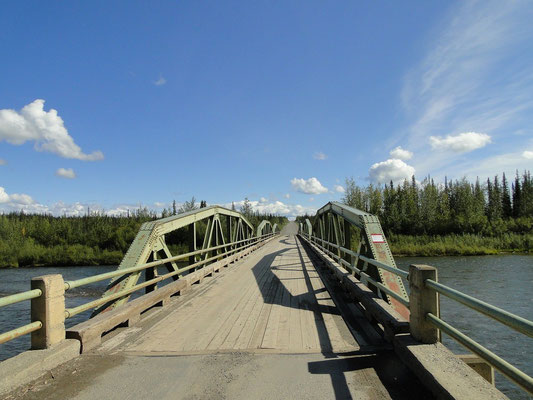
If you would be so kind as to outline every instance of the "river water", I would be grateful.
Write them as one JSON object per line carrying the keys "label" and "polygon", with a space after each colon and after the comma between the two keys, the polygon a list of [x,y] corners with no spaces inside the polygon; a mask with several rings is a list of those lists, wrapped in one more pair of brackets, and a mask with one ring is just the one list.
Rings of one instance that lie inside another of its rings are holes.
{"label": "river water", "polygon": [[[439,281],[454,288],[533,321],[532,293],[533,281],[533,256],[525,255],[500,255],[494,256],[447,257],[399,257],[395,259],[400,268],[407,269],[410,264],[426,264],[438,267]],[[485,346],[529,375],[533,375],[533,340],[455,302],[441,296],[441,317],[446,321]],[[72,280],[110,271],[115,270],[116,266],[84,267],[0,269],[0,297],[30,289],[30,279],[34,276],[57,273],[62,274],[65,280]],[[29,300],[21,303],[0,309],[0,333],[30,322]],[[100,297],[107,284],[105,281],[67,291],[66,296],[67,307],[73,307]],[[29,334],[0,346],[0,360],[6,359],[29,348]],[[512,399],[526,399],[530,398],[521,390],[496,373],[496,386]],[[466,354],[468,351],[443,334],[443,343],[457,354]],[[67,327],[86,320],[91,312],[87,311],[66,321]]]}
{"label": "river water", "polygon": [[[437,267],[439,282],[530,320],[533,320],[533,255],[498,255],[492,256],[445,257],[397,257],[396,261],[399,267],[406,270],[410,264],[425,264]],[[529,375],[533,377],[533,340],[487,317],[441,295],[441,318]],[[525,392],[496,372],[496,386],[511,399],[531,399]],[[443,343],[457,354],[467,354],[469,351],[443,333]]]}

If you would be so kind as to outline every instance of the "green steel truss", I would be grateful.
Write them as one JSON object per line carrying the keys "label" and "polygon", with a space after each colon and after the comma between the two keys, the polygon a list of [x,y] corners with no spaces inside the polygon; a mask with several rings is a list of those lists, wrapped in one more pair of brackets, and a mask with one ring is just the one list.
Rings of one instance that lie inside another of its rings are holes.
{"label": "green steel truss", "polygon": [[275,233],[275,232],[277,228],[277,223],[276,225],[275,223],[273,227],[270,221],[264,220],[258,226],[256,235],[259,236],[270,233]]}
{"label": "green steel truss", "polygon": [[[189,257],[189,265],[204,259],[218,255],[247,244],[247,240],[253,238],[256,232],[258,236],[275,231],[276,226],[272,227],[269,221],[262,221],[257,230],[253,226],[243,215],[238,212],[218,206],[212,206],[149,222],[143,224],[120,264],[118,270],[129,268],[141,265],[151,261],[166,259],[178,255],[171,253],[165,241],[165,235],[179,229],[188,227],[189,245],[189,253],[198,250],[208,250],[213,247],[228,244],[228,246]],[[103,297],[132,288],[142,275],[142,271],[121,275],[111,280]],[[130,296],[127,295],[118,299],[105,304],[95,309],[92,316],[117,307],[127,302]],[[196,223],[203,220],[207,225],[201,248],[197,242]],[[157,276],[157,267],[145,269],[145,280],[150,280]],[[169,262],[163,265],[171,272],[178,270],[178,265],[174,262]],[[147,287],[147,292],[156,289],[155,285]],[[179,279],[178,274],[173,279]]]}
{"label": "green steel truss", "polygon": [[[376,281],[382,283],[390,289],[404,298],[408,297],[402,281],[400,277],[377,267],[359,258],[359,255],[376,260],[392,267],[397,267],[377,216],[362,211],[336,202],[329,202],[317,211],[312,223],[307,218],[304,224],[300,224],[300,232],[306,235],[313,236],[335,245],[333,246],[326,243],[324,247],[341,257],[357,268],[365,272]],[[384,298],[401,314],[405,316],[409,315],[409,310],[395,299],[376,288],[371,288],[377,293]],[[359,233],[358,248],[352,249],[352,233]],[[354,254],[345,254],[339,247],[352,250]]]}

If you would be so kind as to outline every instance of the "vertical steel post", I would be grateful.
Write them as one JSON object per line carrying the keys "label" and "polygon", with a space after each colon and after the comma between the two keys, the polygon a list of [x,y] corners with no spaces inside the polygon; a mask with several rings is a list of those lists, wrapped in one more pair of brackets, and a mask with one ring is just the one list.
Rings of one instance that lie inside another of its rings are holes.
{"label": "vertical steel post", "polygon": [[[193,223],[189,225],[189,233],[188,231],[189,237],[189,252],[193,252],[196,251],[196,222],[193,222]],[[192,255],[194,256],[189,256],[189,265],[195,264],[196,260],[196,256]]]}
{"label": "vertical steel post", "polygon": [[[145,281],[148,281],[158,276],[157,271],[157,267],[150,267],[152,268],[147,268],[145,271]],[[157,283],[150,285],[145,288],[145,293],[148,293],[153,291],[157,289]],[[155,261],[159,259],[158,255],[158,251],[153,251],[152,255],[153,261]]]}
{"label": "vertical steel post", "polygon": [[[229,243],[233,242],[232,237],[232,217],[228,215],[226,218],[227,218],[226,231],[226,236],[228,243]],[[231,250],[233,247],[234,246],[230,246],[228,250]]]}
{"label": "vertical steel post", "polygon": [[[344,242],[343,247],[347,249],[352,250],[351,245],[351,225],[348,220],[344,219]],[[348,254],[344,254],[344,259],[352,265],[353,262],[352,255]]]}

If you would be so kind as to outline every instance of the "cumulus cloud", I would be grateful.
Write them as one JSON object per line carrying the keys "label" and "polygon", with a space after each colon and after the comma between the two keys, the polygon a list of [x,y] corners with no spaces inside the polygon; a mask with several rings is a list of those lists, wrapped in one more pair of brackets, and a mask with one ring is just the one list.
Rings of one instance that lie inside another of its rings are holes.
{"label": "cumulus cloud", "polygon": [[399,146],[390,151],[390,155],[395,159],[399,159],[405,161],[411,159],[413,155],[413,153],[409,151],[404,149],[400,146]]}
{"label": "cumulus cloud", "polygon": [[7,163],[7,161],[3,159],[0,159],[0,166],[8,164]]}
{"label": "cumulus cloud", "polygon": [[290,199],[290,194],[288,193],[283,196],[287,199]]}
{"label": "cumulus cloud", "polygon": [[522,157],[528,159],[533,159],[533,151],[525,151],[522,153]]}
{"label": "cumulus cloud", "polygon": [[316,152],[315,154],[314,152],[313,158],[317,160],[325,160],[327,159],[327,155],[322,152]]}
{"label": "cumulus cloud", "polygon": [[437,136],[430,136],[430,142],[432,149],[444,150],[448,150],[459,153],[469,152],[485,146],[491,142],[491,138],[489,135],[482,133],[470,132],[466,132],[454,136],[449,134],[445,138]]}
{"label": "cumulus cloud", "polygon": [[154,81],[154,85],[159,86],[165,85],[167,82],[165,78],[161,76],[160,76],[158,80],[156,81]]}
{"label": "cumulus cloud", "polygon": [[4,187],[0,187],[0,204],[4,206],[12,207],[28,205],[33,204],[34,200],[29,195],[25,194],[9,194],[5,191]]}
{"label": "cumulus cloud", "polygon": [[[310,207],[305,207],[301,205],[297,204],[295,205],[291,204],[287,204],[280,201],[276,201],[268,203],[264,202],[256,201],[249,201],[250,204],[253,210],[262,213],[268,213],[286,216],[290,218],[300,215],[309,214],[313,214],[316,212],[316,208]],[[238,210],[244,203],[244,199],[243,201],[233,202],[233,203]],[[222,205],[227,208],[231,208],[232,203]]]}
{"label": "cumulus cloud", "polygon": [[345,191],[344,187],[340,185],[334,185],[334,190],[339,193],[344,193]]}
{"label": "cumulus cloud", "polygon": [[55,173],[56,176],[68,179],[72,179],[76,178],[76,175],[73,169],[71,168],[66,168],[68,169],[63,168],[59,168]]}
{"label": "cumulus cloud", "polygon": [[409,179],[415,174],[415,169],[401,160],[397,159],[390,159],[385,161],[373,164],[369,171],[369,176],[371,180],[377,183],[387,183],[392,180],[395,184],[401,182],[405,179]]}
{"label": "cumulus cloud", "polygon": [[10,109],[4,109],[0,110],[0,142],[4,140],[9,143],[15,145],[21,145],[28,141],[33,141],[35,150],[50,152],[65,158],[77,159],[85,161],[94,161],[103,159],[103,153],[100,151],[96,151],[90,154],[83,153],[80,147],[76,144],[64,125],[64,121],[58,114],[57,110],[53,109],[45,112],[44,107],[45,100],[38,99],[23,107],[20,112]]}
{"label": "cumulus cloud", "polygon": [[328,192],[328,189],[321,184],[316,177],[312,177],[306,180],[302,178],[295,178],[291,180],[291,184],[294,190],[302,193],[309,194],[319,194]]}

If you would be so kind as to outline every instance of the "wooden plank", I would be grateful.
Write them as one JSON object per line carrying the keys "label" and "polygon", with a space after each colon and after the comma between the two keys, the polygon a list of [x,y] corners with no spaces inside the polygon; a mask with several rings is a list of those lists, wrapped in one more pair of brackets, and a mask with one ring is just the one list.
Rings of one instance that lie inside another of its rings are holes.
{"label": "wooden plank", "polygon": [[[243,293],[238,302],[235,302],[233,307],[227,315],[227,317],[220,327],[211,329],[216,332],[211,341],[207,344],[206,349],[220,349],[224,341],[229,334],[235,323],[243,311],[243,307],[244,299],[248,299],[251,293],[253,293],[255,282],[253,282],[250,279],[246,289],[241,288],[234,286],[230,289],[230,293],[239,293],[241,290]],[[208,327],[204,326],[204,329],[209,329]]]}
{"label": "wooden plank", "polygon": [[[300,316],[298,293],[296,289],[297,285],[296,284],[293,290],[292,289],[293,294],[290,299],[290,306],[289,339],[289,349],[303,349],[302,338],[302,327],[300,321]],[[291,259],[299,258],[297,250],[291,250]],[[294,272],[290,276],[294,277],[298,275]],[[301,263],[299,267],[301,269]]]}
{"label": "wooden plank", "polygon": [[265,278],[249,316],[234,346],[235,349],[248,349],[250,345],[255,327],[259,319],[264,303],[266,297],[267,297],[272,284],[272,280],[274,279],[274,275],[270,269],[271,266],[276,264],[277,260],[277,256],[272,262],[272,264],[265,266]]}
{"label": "wooden plank", "polygon": [[[277,348],[285,350],[289,349],[289,336],[290,332],[289,328],[290,314],[290,303],[291,293],[287,284],[291,277],[290,272],[285,271],[283,275],[283,279],[282,283],[288,288],[284,291],[281,304],[282,312],[280,318],[278,330],[277,335]],[[287,268],[286,265],[288,261],[287,258],[282,256],[280,259],[280,264],[283,268]]]}
{"label": "wooden plank", "polygon": [[274,281],[277,287],[275,296],[273,297],[271,311],[268,318],[263,339],[261,344],[261,348],[276,348],[277,336],[279,324],[279,318],[281,311],[281,304],[283,293],[286,289],[283,284],[280,280],[277,272],[274,272],[275,276]]}
{"label": "wooden plank", "polygon": [[252,289],[249,293],[245,303],[240,305],[241,312],[223,343],[219,347],[219,349],[235,349],[235,344],[251,314],[252,309],[261,296],[261,290],[265,282],[268,281],[269,275],[270,263],[268,259],[263,259],[260,263],[255,266],[259,269],[255,279],[258,282],[251,282],[250,285]]}
{"label": "wooden plank", "polygon": [[[306,349],[320,349],[318,338],[317,329],[313,313],[309,308],[310,304],[316,303],[313,292],[308,287],[312,287],[311,282],[312,272],[307,262],[307,259],[304,258],[302,269],[301,279],[299,280],[300,290],[303,294],[301,305],[302,312],[300,314],[300,319],[303,331],[302,340],[303,338],[303,347]],[[300,245],[298,242],[299,250],[302,250]]]}
{"label": "wooden plank", "polygon": [[249,344],[249,348],[260,348],[264,338],[265,332],[272,308],[272,304],[276,295],[277,290],[279,285],[279,281],[275,279],[274,275],[272,273],[272,278],[267,294],[264,299],[264,303],[253,331],[251,339]]}

